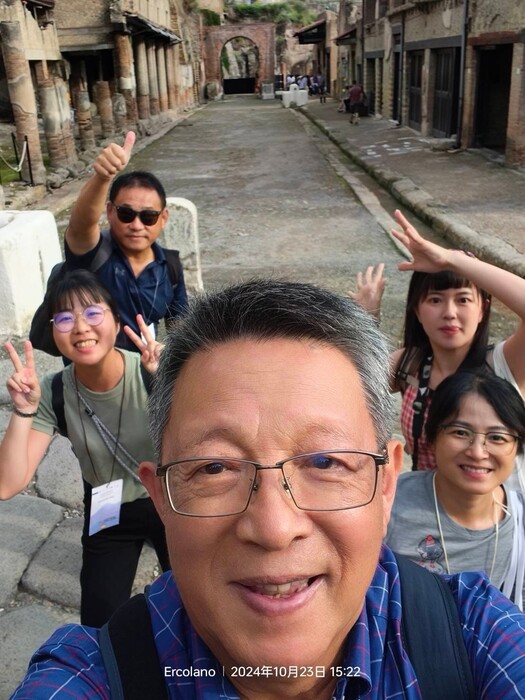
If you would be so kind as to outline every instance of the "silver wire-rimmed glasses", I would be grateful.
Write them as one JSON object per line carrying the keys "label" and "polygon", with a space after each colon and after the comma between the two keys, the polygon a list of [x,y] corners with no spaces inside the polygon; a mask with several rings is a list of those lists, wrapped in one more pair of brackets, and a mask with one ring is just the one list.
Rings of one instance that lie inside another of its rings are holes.
{"label": "silver wire-rimmed glasses", "polygon": [[496,455],[508,455],[512,452],[515,445],[519,438],[519,436],[503,431],[498,431],[478,432],[457,423],[442,424],[440,427],[444,434],[450,442],[454,442],[460,449],[465,449],[469,446],[472,446],[477,436],[483,436],[482,445],[485,450],[491,454]]}
{"label": "silver wire-rimmed glasses", "polygon": [[349,449],[311,452],[291,457],[271,465],[263,465],[253,461],[220,456],[196,457],[177,460],[157,467],[156,476],[165,478],[168,498],[172,509],[178,514],[196,517],[217,517],[240,514],[248,508],[252,494],[261,487],[256,477],[259,471],[281,469],[282,487],[291,497],[298,509],[310,511],[339,511],[365,506],[373,500],[376,490],[379,467],[389,463],[386,451],[379,453]]}

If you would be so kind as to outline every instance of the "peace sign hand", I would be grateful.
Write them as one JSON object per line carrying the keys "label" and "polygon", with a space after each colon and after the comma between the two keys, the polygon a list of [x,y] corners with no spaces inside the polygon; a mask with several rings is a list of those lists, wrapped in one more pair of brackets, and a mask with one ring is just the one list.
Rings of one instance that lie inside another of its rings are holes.
{"label": "peace sign hand", "polygon": [[141,352],[141,361],[144,367],[150,374],[154,374],[158,367],[160,355],[164,347],[164,345],[156,340],[145,323],[142,315],[138,314],[136,318],[141,335],[136,334],[130,326],[124,325],[124,331]]}
{"label": "peace sign hand", "polygon": [[27,340],[24,344],[25,356],[25,366],[11,342],[5,341],[4,346],[8,353],[13,364],[15,370],[6,383],[7,389],[15,407],[22,412],[27,413],[31,413],[36,411],[38,407],[41,395],[40,385],[35,371],[34,356],[31,342]]}

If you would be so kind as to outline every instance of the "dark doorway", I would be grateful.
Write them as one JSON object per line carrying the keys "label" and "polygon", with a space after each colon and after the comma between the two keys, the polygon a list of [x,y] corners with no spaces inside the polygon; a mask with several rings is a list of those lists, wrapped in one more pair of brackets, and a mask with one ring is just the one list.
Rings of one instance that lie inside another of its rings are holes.
{"label": "dark doorway", "polygon": [[494,46],[479,47],[477,52],[478,58],[477,97],[476,105],[474,146],[484,147],[501,152],[505,151],[511,76],[513,44],[507,44]]}
{"label": "dark doorway", "polygon": [[224,94],[228,95],[233,94],[249,94],[255,92],[255,78],[236,78],[234,79],[223,79],[223,86]]}
{"label": "dark doorway", "polygon": [[424,59],[424,51],[416,51],[408,53],[409,65],[409,126],[417,130],[421,130],[422,98],[422,74]]}
{"label": "dark doorway", "polygon": [[434,51],[435,71],[435,77],[432,118],[432,135],[441,138],[450,137],[455,130],[457,125],[458,96],[459,86],[459,70],[458,49],[453,48]]}
{"label": "dark doorway", "polygon": [[400,72],[401,56],[399,51],[394,52],[394,82],[392,118],[397,121],[400,121],[400,107],[399,103],[400,93]]}
{"label": "dark doorway", "polygon": [[375,106],[376,84],[375,59],[366,59],[367,79],[367,98],[368,110],[370,114],[375,114]]}

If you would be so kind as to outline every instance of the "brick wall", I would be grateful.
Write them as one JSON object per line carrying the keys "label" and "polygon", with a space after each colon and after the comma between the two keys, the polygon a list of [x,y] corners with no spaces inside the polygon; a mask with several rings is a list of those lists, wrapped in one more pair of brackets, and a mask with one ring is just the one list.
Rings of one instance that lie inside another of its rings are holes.
{"label": "brick wall", "polygon": [[260,70],[260,80],[273,80],[275,69],[274,63],[275,39],[275,25],[271,23],[247,23],[234,25],[225,25],[221,27],[210,27],[206,28],[205,40],[207,81],[221,80],[220,57],[222,48],[226,42],[238,36],[245,37],[253,41],[259,50]]}

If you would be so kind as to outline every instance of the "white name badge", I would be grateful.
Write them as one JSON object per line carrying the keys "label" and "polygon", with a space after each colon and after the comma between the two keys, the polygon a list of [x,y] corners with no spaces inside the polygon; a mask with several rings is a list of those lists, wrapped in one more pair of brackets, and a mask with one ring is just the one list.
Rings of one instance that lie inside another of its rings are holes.
{"label": "white name badge", "polygon": [[121,503],[122,503],[123,478],[100,485],[92,489],[92,496],[89,529],[89,536],[93,535],[102,530],[119,524]]}
{"label": "white name badge", "polygon": [[[156,324],[152,323],[147,326],[147,328],[153,339],[156,339],[155,325]],[[147,344],[147,340],[141,332],[141,338],[143,342]]]}

